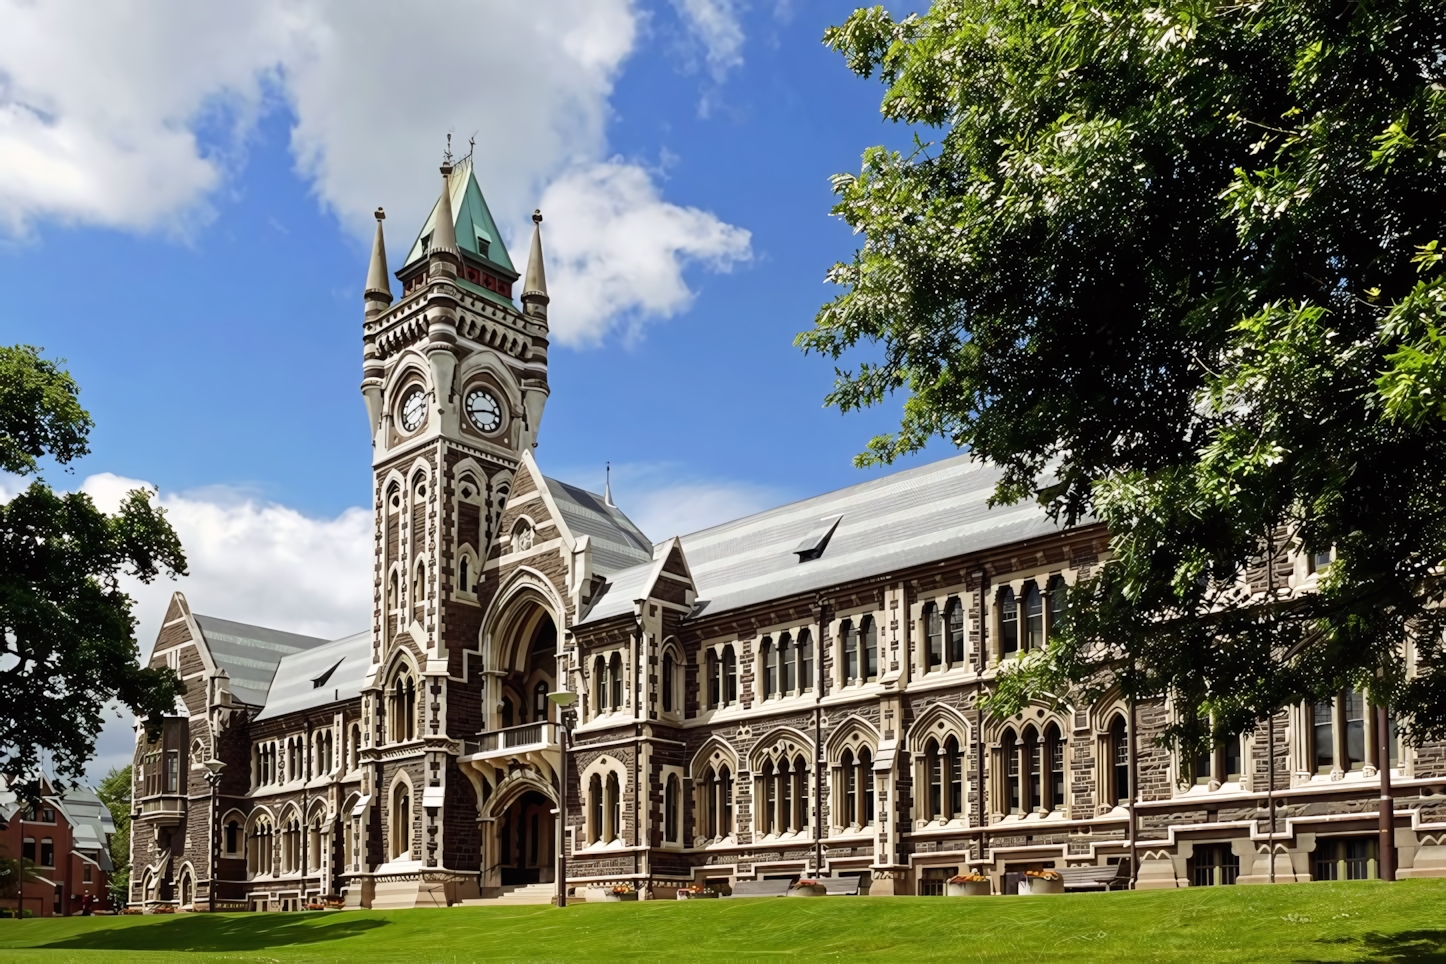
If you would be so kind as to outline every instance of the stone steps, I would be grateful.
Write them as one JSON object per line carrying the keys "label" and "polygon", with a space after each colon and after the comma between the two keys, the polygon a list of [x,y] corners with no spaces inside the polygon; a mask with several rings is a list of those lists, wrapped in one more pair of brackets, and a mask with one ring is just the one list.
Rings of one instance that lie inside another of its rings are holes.
{"label": "stone steps", "polygon": [[556,885],[551,883],[539,883],[535,884],[505,887],[499,896],[487,898],[468,899],[461,902],[460,906],[506,906],[529,905],[546,905],[551,904],[556,893]]}

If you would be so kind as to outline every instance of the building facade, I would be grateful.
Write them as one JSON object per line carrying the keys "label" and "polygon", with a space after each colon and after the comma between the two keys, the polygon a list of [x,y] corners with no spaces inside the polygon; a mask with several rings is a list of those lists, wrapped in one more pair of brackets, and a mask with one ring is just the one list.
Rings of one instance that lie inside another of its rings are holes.
{"label": "building facade", "polygon": [[[323,900],[376,908],[445,905],[555,887],[560,846],[574,893],[629,884],[646,897],[764,877],[857,875],[868,894],[935,893],[954,872],[978,871],[1003,882],[1011,871],[1127,861],[1140,888],[1373,876],[1378,769],[1391,768],[1400,874],[1446,874],[1446,764],[1441,747],[1402,748],[1392,735],[1380,760],[1373,711],[1355,691],[1322,705],[1290,707],[1203,759],[1181,760],[1156,745],[1169,704],[1037,707],[1005,720],[980,709],[1002,665],[1044,645],[1068,587],[1104,563],[1108,536],[1097,524],[1063,530],[1032,505],[990,507],[997,471],[959,456],[655,544],[603,495],[544,476],[535,455],[548,389],[548,297],[537,221],[524,277],[515,271],[467,159],[443,167],[442,193],[396,275],[402,294],[394,299],[379,221],[364,297],[362,386],[374,448],[374,614],[364,633],[331,642],[195,614],[177,593],[151,656],[184,677],[188,690],[156,742],[137,741],[132,903],[287,910]],[[1285,548],[1253,577],[1306,594],[1330,559]],[[560,719],[557,692],[576,700]]]}
{"label": "building facade", "polygon": [[8,881],[1,885],[6,896],[0,899],[0,910],[13,915],[22,910],[32,916],[69,916],[113,909],[108,885],[114,868],[109,850],[115,827],[112,815],[93,789],[81,785],[59,791],[48,778],[41,777],[36,807],[23,802],[0,777],[0,857],[29,862],[28,879],[18,888]]}

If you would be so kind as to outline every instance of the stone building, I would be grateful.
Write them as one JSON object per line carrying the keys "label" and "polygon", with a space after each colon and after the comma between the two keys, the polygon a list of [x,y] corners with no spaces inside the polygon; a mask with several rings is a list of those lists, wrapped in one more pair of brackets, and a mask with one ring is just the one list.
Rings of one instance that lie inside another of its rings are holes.
{"label": "stone building", "polygon": [[[857,875],[868,894],[936,893],[950,874],[973,869],[1003,882],[1010,871],[1127,861],[1141,888],[1373,876],[1378,767],[1390,766],[1395,796],[1395,840],[1402,875],[1446,874],[1446,766],[1441,747],[1401,748],[1392,733],[1388,760],[1377,760],[1374,713],[1354,691],[1319,706],[1290,707],[1202,760],[1180,760],[1153,743],[1172,708],[1118,700],[994,719],[979,708],[1001,665],[1044,644],[1068,586],[1103,564],[1108,538],[1097,524],[1061,530],[1032,505],[989,506],[997,472],[962,455],[654,544],[611,500],[544,475],[534,455],[548,392],[548,304],[538,215],[524,277],[515,270],[467,161],[444,165],[442,193],[397,274],[402,296],[394,301],[379,220],[364,296],[362,389],[374,446],[374,614],[364,633],[331,642],[194,614],[176,594],[151,659],[179,670],[189,688],[157,742],[137,741],[132,903],[283,910],[330,897],[355,907],[433,906],[555,889],[559,840],[574,893],[624,884],[660,898],[682,886],[774,877]],[[1275,585],[1309,593],[1330,555],[1284,552],[1273,561]],[[570,738],[551,693],[574,693]]]}

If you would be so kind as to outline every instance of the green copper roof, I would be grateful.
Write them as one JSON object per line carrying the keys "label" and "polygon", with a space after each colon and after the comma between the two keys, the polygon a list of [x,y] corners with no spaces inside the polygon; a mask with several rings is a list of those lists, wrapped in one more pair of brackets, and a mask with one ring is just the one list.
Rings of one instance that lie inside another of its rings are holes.
{"label": "green copper roof", "polygon": [[[517,274],[475,177],[471,159],[467,158],[457,163],[448,179],[458,247],[487,260],[513,275]],[[404,261],[404,266],[419,260],[424,256],[423,240],[432,234],[440,198],[439,197]]]}

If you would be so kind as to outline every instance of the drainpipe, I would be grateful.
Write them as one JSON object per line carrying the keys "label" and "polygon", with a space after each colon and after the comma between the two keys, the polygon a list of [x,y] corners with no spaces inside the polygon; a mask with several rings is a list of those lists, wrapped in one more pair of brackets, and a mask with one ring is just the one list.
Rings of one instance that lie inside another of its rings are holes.
{"label": "drainpipe", "polygon": [[1137,846],[1137,829],[1136,802],[1139,797],[1136,736],[1136,703],[1133,693],[1129,697],[1128,709],[1129,715],[1128,738],[1128,763],[1130,784],[1129,815],[1129,833],[1128,838],[1131,861],[1131,890],[1135,889],[1138,882],[1139,872]]}
{"label": "drainpipe", "polygon": [[1394,881],[1396,877],[1396,851],[1394,843],[1394,821],[1389,752],[1389,724],[1387,708],[1380,704],[1376,708],[1377,762],[1380,779],[1379,824],[1379,878],[1384,881]]}
{"label": "drainpipe", "polygon": [[975,729],[977,825],[980,829],[979,860],[984,861],[988,838],[985,815],[984,746],[982,735],[984,715],[980,701],[982,697],[982,677],[987,661],[987,611],[988,572],[981,569],[976,575],[979,591],[979,641],[977,649],[978,673],[975,689],[976,723]]}
{"label": "drainpipe", "polygon": [[822,816],[823,804],[823,771],[827,763],[822,744],[821,703],[824,680],[824,644],[827,621],[826,603],[817,597],[815,607],[818,633],[815,645],[815,699],[814,703],[815,749],[814,812],[815,874],[823,874]]}
{"label": "drainpipe", "polygon": [[1270,823],[1268,832],[1269,880],[1271,884],[1275,884],[1275,868],[1274,837],[1276,821],[1275,814],[1274,789],[1275,778],[1274,755],[1274,712],[1268,716],[1268,746],[1267,750],[1268,764],[1268,778],[1269,782],[1267,792],[1268,811]]}

